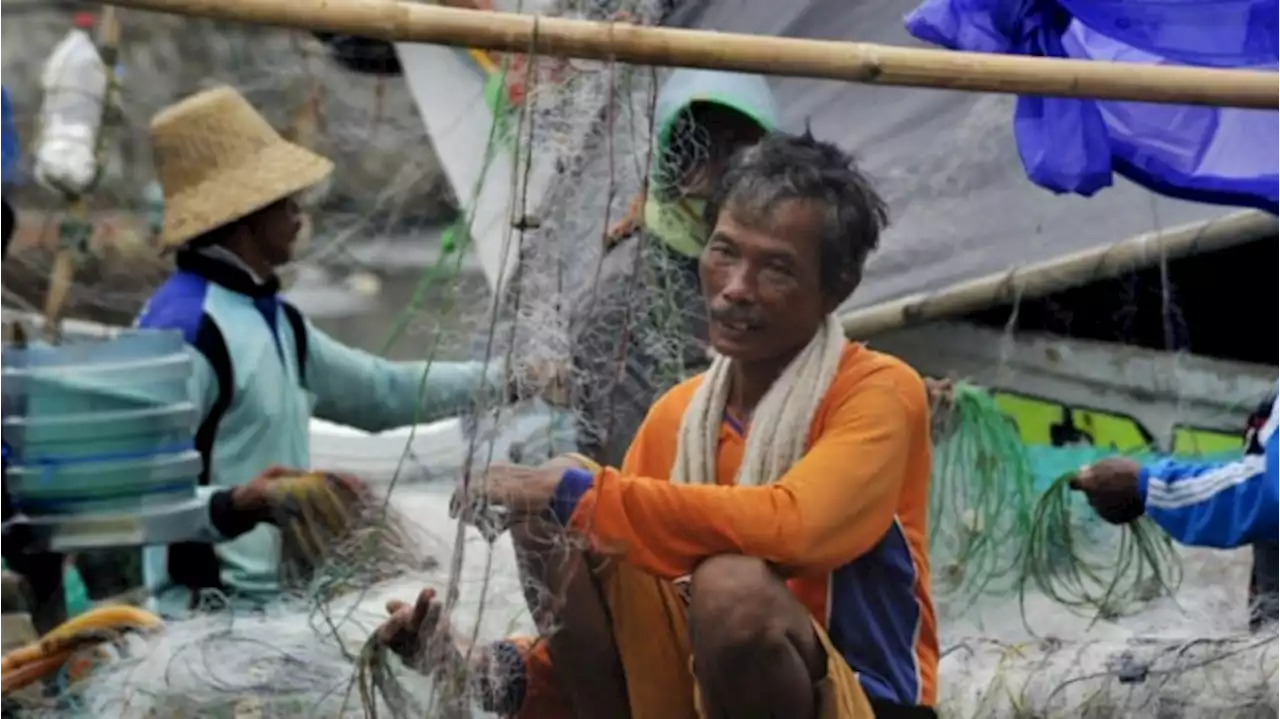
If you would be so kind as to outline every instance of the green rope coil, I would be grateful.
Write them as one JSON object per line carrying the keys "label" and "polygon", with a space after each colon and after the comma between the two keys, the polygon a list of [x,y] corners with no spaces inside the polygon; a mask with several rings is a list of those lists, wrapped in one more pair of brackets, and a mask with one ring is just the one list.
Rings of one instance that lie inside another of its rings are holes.
{"label": "green rope coil", "polygon": [[1017,540],[1028,535],[1034,495],[1032,469],[1015,424],[996,404],[989,393],[971,385],[957,384],[935,413],[934,431],[938,438],[933,455],[930,500],[930,550],[938,570],[935,587],[942,593],[975,599],[980,595],[1012,589],[1018,564]]}

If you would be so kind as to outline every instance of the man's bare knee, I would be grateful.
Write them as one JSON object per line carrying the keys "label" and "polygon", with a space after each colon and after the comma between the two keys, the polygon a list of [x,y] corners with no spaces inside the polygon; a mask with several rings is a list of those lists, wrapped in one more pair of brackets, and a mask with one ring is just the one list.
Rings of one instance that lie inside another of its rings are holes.
{"label": "man's bare knee", "polygon": [[820,678],[825,669],[825,656],[814,632],[810,615],[789,590],[782,579],[763,560],[739,555],[724,555],[705,560],[693,573],[690,609],[691,632],[696,654],[714,658],[720,663],[737,665],[768,660],[772,657],[796,653],[814,679]]}

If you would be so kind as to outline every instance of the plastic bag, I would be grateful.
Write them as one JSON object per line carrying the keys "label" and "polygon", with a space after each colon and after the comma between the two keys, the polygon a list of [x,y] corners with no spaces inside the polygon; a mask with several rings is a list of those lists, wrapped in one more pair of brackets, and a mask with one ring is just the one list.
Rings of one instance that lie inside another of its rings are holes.
{"label": "plastic bag", "polygon": [[90,36],[83,30],[73,29],[60,42],[46,62],[41,81],[44,94],[40,117],[40,133],[35,155],[35,176],[38,183],[49,189],[71,195],[79,195],[91,189],[98,172],[96,152],[97,138],[103,115],[104,101],[108,84],[107,69]]}

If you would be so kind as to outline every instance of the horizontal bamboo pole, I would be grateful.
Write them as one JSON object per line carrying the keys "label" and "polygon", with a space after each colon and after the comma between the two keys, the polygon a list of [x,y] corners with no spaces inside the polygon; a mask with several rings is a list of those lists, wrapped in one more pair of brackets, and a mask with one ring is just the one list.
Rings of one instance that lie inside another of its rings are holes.
{"label": "horizontal bamboo pole", "polygon": [[461,9],[393,0],[113,0],[116,6],[215,19],[505,52],[523,52],[650,65],[692,67],[839,80],[871,84],[1167,103],[1267,109],[1280,108],[1280,74],[1267,72],[1112,63],[959,52],[847,42],[748,35],[588,21]]}
{"label": "horizontal bamboo pole", "polygon": [[1275,236],[1278,227],[1276,216],[1246,210],[1209,221],[1186,225],[1160,232],[1145,233],[1119,242],[1066,255],[1044,262],[1032,264],[962,282],[934,292],[920,293],[845,314],[841,318],[846,334],[852,338],[865,339],[880,333],[988,308],[998,304],[1032,299],[1154,265],[1162,258],[1169,260],[1227,248]]}

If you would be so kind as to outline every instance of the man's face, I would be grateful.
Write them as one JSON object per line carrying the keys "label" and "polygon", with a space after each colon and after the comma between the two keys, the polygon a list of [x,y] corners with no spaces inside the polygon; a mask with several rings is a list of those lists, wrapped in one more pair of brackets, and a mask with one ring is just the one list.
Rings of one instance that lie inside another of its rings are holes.
{"label": "man's face", "polygon": [[736,218],[732,204],[721,210],[715,227],[700,258],[700,278],[709,313],[709,340],[718,353],[740,361],[757,362],[791,354],[808,343],[834,305],[822,288],[820,276],[820,218],[813,208],[797,200],[778,203],[761,222],[745,223]]}
{"label": "man's face", "polygon": [[285,198],[263,209],[253,215],[249,223],[254,243],[267,261],[275,268],[288,263],[292,258],[295,241],[302,226],[301,210],[293,198]]}

